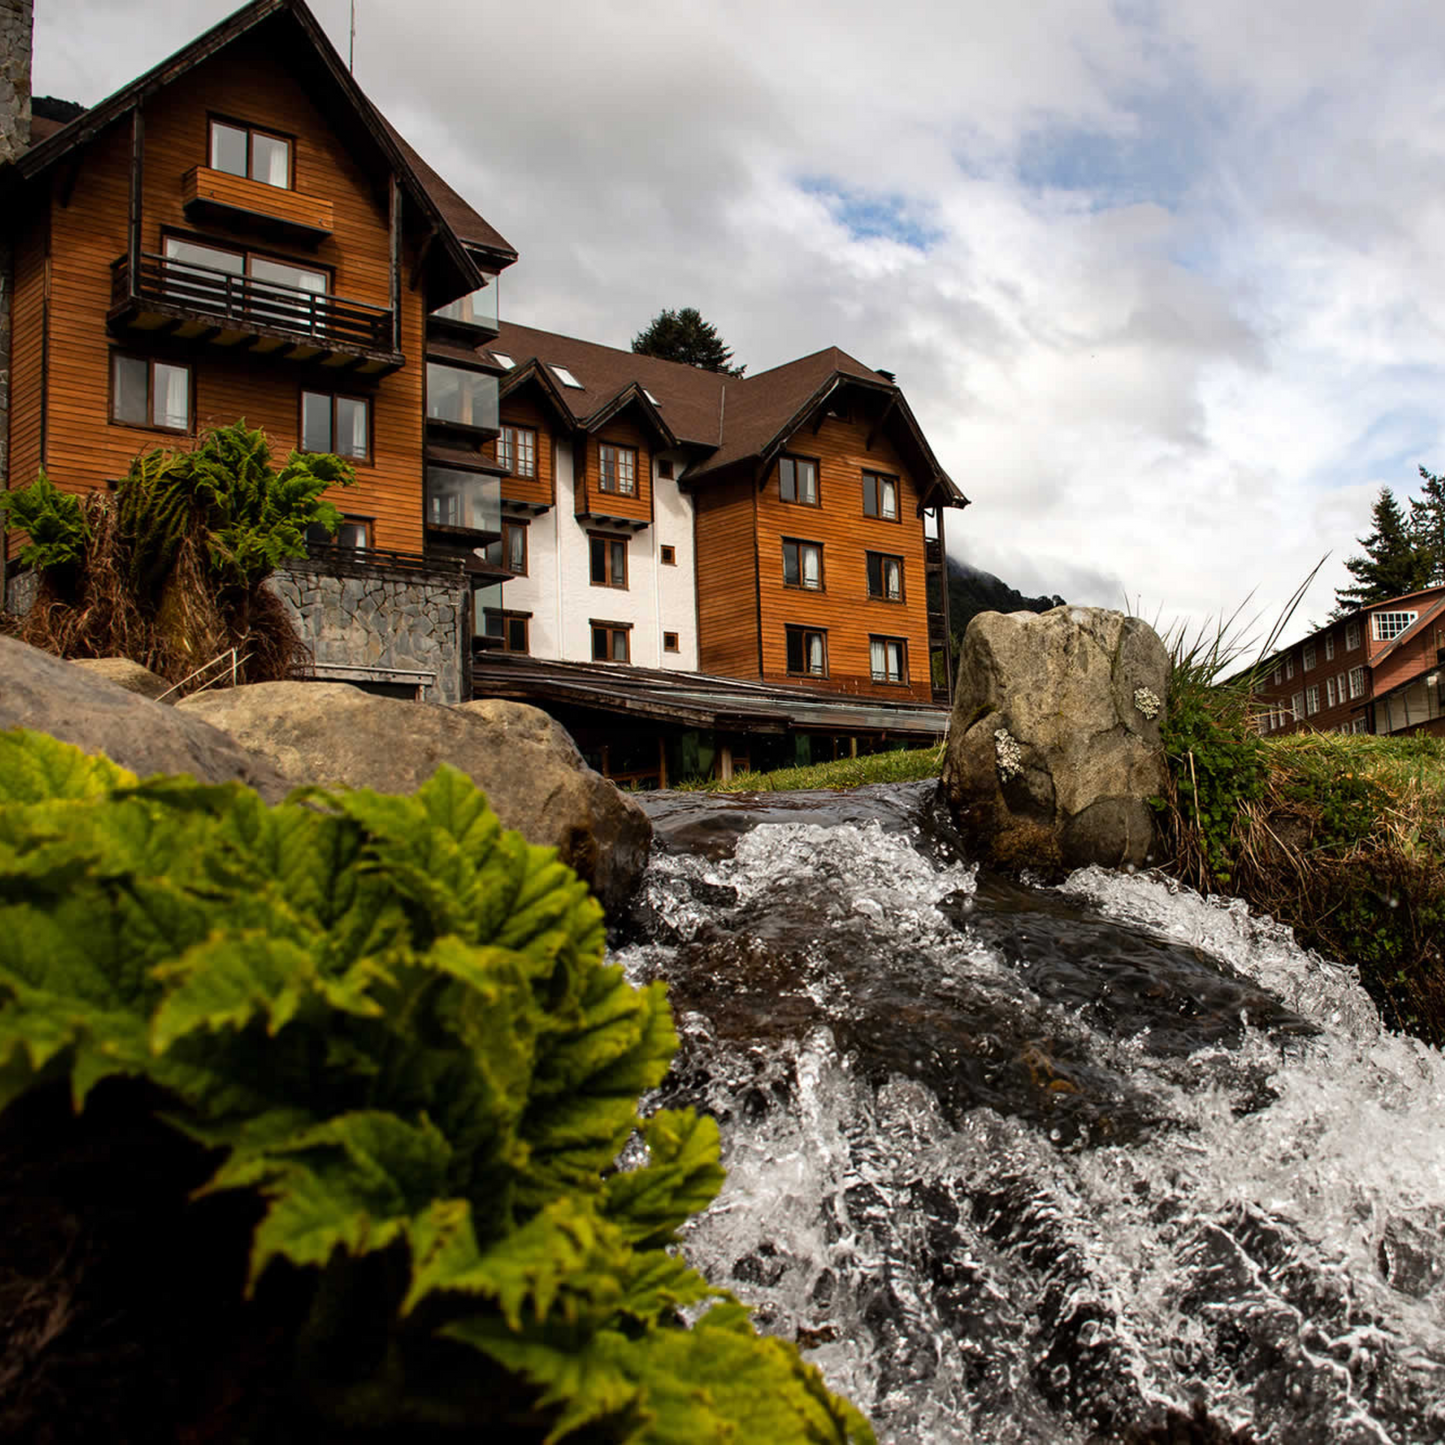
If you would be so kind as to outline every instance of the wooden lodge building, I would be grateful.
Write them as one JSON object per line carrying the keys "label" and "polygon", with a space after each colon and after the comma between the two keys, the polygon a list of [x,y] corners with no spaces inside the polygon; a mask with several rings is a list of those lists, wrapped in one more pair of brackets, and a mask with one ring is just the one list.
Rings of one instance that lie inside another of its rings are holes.
{"label": "wooden lodge building", "polygon": [[[834,348],[740,379],[508,323],[497,314],[497,279],[517,252],[404,141],[361,91],[302,0],[256,0],[91,110],[41,108],[0,160],[0,269],[11,256],[0,334],[1,480],[24,486],[43,468],[61,488],[80,493],[113,485],[138,453],[241,418],[266,430],[275,451],[332,451],[353,463],[359,484],[336,495],[347,522],[276,578],[315,654],[312,674],[398,695],[456,701],[474,694],[525,698],[562,715],[595,766],[647,780],[941,736],[951,685],[944,556],[945,512],[967,502],[939,465],[895,380]],[[23,607],[26,579],[12,576],[5,600]]]}

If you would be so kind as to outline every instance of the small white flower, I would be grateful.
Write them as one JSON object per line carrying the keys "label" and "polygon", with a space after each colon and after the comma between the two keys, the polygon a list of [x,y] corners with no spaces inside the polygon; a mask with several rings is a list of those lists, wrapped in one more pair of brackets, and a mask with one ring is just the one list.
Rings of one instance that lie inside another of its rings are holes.
{"label": "small white flower", "polygon": [[1021,750],[1019,745],[1006,728],[998,728],[995,733],[995,742],[997,766],[1000,777],[1006,781],[1022,772],[1023,766]]}
{"label": "small white flower", "polygon": [[1158,714],[1161,707],[1161,702],[1158,696],[1150,689],[1146,687],[1140,687],[1133,693],[1133,699],[1136,709],[1147,719],[1154,719]]}

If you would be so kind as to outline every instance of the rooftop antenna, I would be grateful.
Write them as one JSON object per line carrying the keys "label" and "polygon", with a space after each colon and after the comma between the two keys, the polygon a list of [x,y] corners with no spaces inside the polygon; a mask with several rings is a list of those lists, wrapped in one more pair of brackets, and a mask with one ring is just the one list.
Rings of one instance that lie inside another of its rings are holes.
{"label": "rooftop antenna", "polygon": [[350,7],[350,35],[349,58],[349,71],[354,74],[354,56],[356,29],[356,7],[355,0],[351,0]]}

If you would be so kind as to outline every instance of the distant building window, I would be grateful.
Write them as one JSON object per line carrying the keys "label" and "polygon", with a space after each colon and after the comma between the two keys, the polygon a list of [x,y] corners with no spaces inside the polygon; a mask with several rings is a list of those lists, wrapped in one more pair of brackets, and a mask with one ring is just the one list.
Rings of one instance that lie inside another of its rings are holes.
{"label": "distant building window", "polygon": [[591,567],[590,578],[592,585],[626,589],[628,585],[627,574],[628,543],[625,539],[597,534],[590,534]]}
{"label": "distant building window", "polygon": [[498,639],[502,642],[501,650],[510,653],[528,654],[529,650],[529,626],[531,614],[509,612],[489,609],[484,612],[484,631],[486,636]]}
{"label": "distant building window", "polygon": [[1282,671],[1281,667],[1277,665],[1273,670],[1272,679],[1274,685],[1279,685],[1282,681]]}
{"label": "distant building window", "polygon": [[663,645],[664,651],[675,653],[679,652],[679,635],[675,632],[664,632],[663,637]]}
{"label": "distant building window", "polygon": [[798,626],[788,626],[786,630],[786,669],[789,674],[827,677],[827,643],[825,630]]}
{"label": "distant building window", "polygon": [[306,452],[329,453],[352,460],[369,460],[370,454],[369,402],[364,399],[339,395],[303,391],[301,395],[301,449]]}
{"label": "distant building window", "polygon": [[550,368],[557,377],[565,386],[575,389],[584,389],[581,383],[568,368],[555,364],[549,364]]}
{"label": "distant building window", "polygon": [[1348,676],[1349,698],[1355,700],[1362,697],[1365,691],[1365,671],[1362,665],[1349,670]]}
{"label": "distant building window", "polygon": [[907,645],[905,639],[884,637],[870,637],[870,667],[873,681],[891,684],[905,684],[907,680]]}
{"label": "distant building window", "polygon": [[866,472],[863,475],[863,515],[894,521],[898,520],[897,478]]}
{"label": "distant building window", "polygon": [[608,443],[599,443],[599,491],[622,495],[635,495],[637,490],[637,452],[635,448]]}
{"label": "distant building window", "polygon": [[313,524],[307,528],[306,539],[308,544],[343,548],[361,551],[369,548],[371,544],[371,519],[357,517],[345,517],[334,535],[319,524]]}
{"label": "distant building window", "polygon": [[818,464],[815,460],[799,457],[785,456],[779,459],[779,487],[780,499],[785,502],[813,506],[819,506],[818,481]]}
{"label": "distant building window", "polygon": [[1335,678],[1331,677],[1326,680],[1326,691],[1327,705],[1330,709],[1336,706],[1338,697]]}
{"label": "distant building window", "polygon": [[1303,670],[1308,671],[1314,669],[1316,665],[1316,648],[1314,642],[1310,641],[1303,646]]}
{"label": "distant building window", "polygon": [[112,420],[129,425],[151,427],[174,432],[189,432],[191,423],[191,371],[188,366],[116,353],[112,363]]}
{"label": "distant building window", "polygon": [[1352,620],[1346,624],[1345,635],[1345,647],[1347,651],[1356,649],[1360,646],[1361,640],[1360,628],[1358,620]]}
{"label": "distant building window", "polygon": [[1406,631],[1417,619],[1419,614],[1415,611],[1383,611],[1372,614],[1373,633],[1376,641],[1389,641]]}
{"label": "distant building window", "polygon": [[903,579],[903,561],[901,557],[868,552],[866,556],[867,586],[869,597],[892,602],[904,602]]}
{"label": "distant building window", "polygon": [[1286,680],[1293,680],[1295,673],[1295,667],[1293,653],[1286,658],[1285,669],[1285,674]]}
{"label": "distant building window", "polygon": [[291,146],[289,140],[277,135],[251,127],[214,120],[210,123],[210,169],[245,177],[284,189],[291,188]]}
{"label": "distant building window", "polygon": [[785,539],[782,544],[784,586],[813,590],[823,590],[823,552],[821,544],[790,539]]}
{"label": "distant building window", "polygon": [[1362,734],[1368,731],[1366,719],[1363,717],[1358,717],[1352,720],[1350,727],[1351,732],[1357,734]]}
{"label": "distant building window", "polygon": [[1306,716],[1312,716],[1318,713],[1320,709],[1320,693],[1318,685],[1307,688],[1306,699]]}
{"label": "distant building window", "polygon": [[1302,692],[1293,694],[1292,699],[1292,709],[1293,719],[1297,721],[1302,720],[1305,715],[1305,702],[1304,695]]}
{"label": "distant building window", "polygon": [[534,428],[503,424],[496,442],[497,460],[511,475],[533,479],[536,475],[537,433]]}
{"label": "distant building window", "polygon": [[676,561],[675,552],[675,547],[672,545],[662,545],[660,549],[660,560],[662,565],[674,566]]}
{"label": "distant building window", "polygon": [[594,620],[591,623],[593,660],[630,663],[630,624],[607,623]]}
{"label": "distant building window", "polygon": [[1335,654],[1335,644],[1333,631],[1325,634],[1324,644],[1325,657],[1327,661],[1333,661]]}

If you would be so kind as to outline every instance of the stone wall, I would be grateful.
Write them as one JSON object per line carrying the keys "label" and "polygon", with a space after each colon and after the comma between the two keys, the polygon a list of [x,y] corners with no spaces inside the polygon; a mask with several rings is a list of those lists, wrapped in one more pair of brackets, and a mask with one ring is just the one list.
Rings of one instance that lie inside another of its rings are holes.
{"label": "stone wall", "polygon": [[317,679],[418,687],[417,697],[451,704],[464,699],[463,661],[469,644],[466,609],[469,598],[469,581],[457,572],[420,572],[367,564],[349,565],[328,562],[295,561],[275,575],[270,583],[296,619],[302,636],[313,651]]}
{"label": "stone wall", "polygon": [[[33,23],[33,0],[0,0],[0,166],[13,160],[29,147],[31,120],[31,58]],[[0,488],[8,485],[8,459],[11,295],[13,287],[12,238],[0,215]],[[4,585],[5,567],[3,533],[0,529],[0,590]]]}
{"label": "stone wall", "polygon": [[4,609],[17,616],[24,617],[33,605],[38,594],[39,574],[32,569],[17,573],[11,573],[6,579],[4,602]]}

